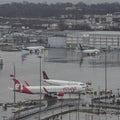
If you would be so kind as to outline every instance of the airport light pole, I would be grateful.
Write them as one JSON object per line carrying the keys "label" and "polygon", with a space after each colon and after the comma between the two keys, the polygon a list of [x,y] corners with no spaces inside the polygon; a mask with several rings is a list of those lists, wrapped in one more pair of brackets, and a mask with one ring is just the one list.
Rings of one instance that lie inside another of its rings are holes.
{"label": "airport light pole", "polygon": [[[16,103],[16,95],[15,86],[15,82],[14,84],[14,103]],[[15,63],[14,65],[14,78],[16,74],[15,71]]]}
{"label": "airport light pole", "polygon": [[39,115],[39,120],[41,120],[40,113],[41,115],[41,62],[42,56],[41,55],[39,56],[40,60],[40,104],[39,102],[40,106]]}
{"label": "airport light pole", "polygon": [[119,96],[119,91],[120,89],[118,87],[117,89],[118,93],[118,98]]}
{"label": "airport light pole", "polygon": [[106,104],[107,91],[107,51],[105,49],[105,102]]}

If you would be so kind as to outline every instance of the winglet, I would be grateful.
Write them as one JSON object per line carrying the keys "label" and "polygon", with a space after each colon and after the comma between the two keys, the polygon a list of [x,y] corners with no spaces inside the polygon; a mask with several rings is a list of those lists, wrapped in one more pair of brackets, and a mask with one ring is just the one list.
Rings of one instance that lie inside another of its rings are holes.
{"label": "winglet", "polygon": [[46,73],[47,72],[43,71],[43,79],[49,79],[49,78]]}
{"label": "winglet", "polygon": [[26,80],[25,83],[27,86],[31,86],[30,85]]}

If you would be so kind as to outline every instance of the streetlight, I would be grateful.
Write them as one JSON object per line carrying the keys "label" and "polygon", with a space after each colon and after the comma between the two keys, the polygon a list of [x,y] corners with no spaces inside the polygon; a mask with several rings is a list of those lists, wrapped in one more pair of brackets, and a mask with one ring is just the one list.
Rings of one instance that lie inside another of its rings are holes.
{"label": "streetlight", "polygon": [[[16,90],[15,86],[15,82],[14,84],[14,103],[16,103],[16,93],[15,88]],[[14,78],[16,76],[15,67],[15,63],[14,66]]]}
{"label": "streetlight", "polygon": [[118,93],[118,98],[119,96],[119,91],[120,89],[118,87],[117,89]]}
{"label": "streetlight", "polygon": [[40,104],[39,102],[40,106],[39,115],[39,120],[41,119],[40,115],[41,109],[41,60],[42,56],[41,55],[37,57],[41,58],[40,59]]}
{"label": "streetlight", "polygon": [[105,104],[107,100],[107,51],[105,49]]}

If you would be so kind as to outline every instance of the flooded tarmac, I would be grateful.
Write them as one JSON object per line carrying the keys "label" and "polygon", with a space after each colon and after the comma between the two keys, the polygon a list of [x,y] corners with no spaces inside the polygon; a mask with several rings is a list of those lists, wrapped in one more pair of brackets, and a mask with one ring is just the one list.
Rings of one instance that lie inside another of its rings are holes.
{"label": "flooded tarmac", "polygon": [[[105,59],[106,59],[107,67],[107,89],[111,89],[115,92],[117,92],[120,87],[120,52],[118,51],[111,52],[107,52],[106,58],[105,57],[105,53],[103,52],[98,56],[91,56],[83,57],[79,52],[75,52],[75,50],[59,49],[51,49],[53,48],[46,50],[44,55],[42,57],[42,64],[41,68],[46,71],[49,77],[50,78],[62,80],[75,81],[80,81],[85,83],[87,82],[91,82],[92,84],[93,89],[97,90],[100,89],[102,90],[105,89]],[[14,98],[13,97],[13,93],[9,88],[13,87],[13,83],[10,79],[9,75],[13,73],[14,73],[14,67],[15,65],[16,78],[22,82],[24,85],[24,81],[28,82],[32,85],[37,85],[39,84],[40,76],[40,59],[38,55],[32,54],[25,54],[21,52],[5,52],[1,51],[1,57],[2,55],[4,65],[3,66],[0,70],[0,83],[1,87],[0,94],[0,103],[2,103],[13,102]],[[39,95],[29,95],[17,93],[16,96],[16,101],[20,101],[29,99],[30,98],[39,98]],[[84,118],[88,116],[88,114],[83,114]],[[113,116],[109,118],[112,120]],[[2,115],[0,114],[0,116],[4,116]],[[71,115],[72,117],[75,115]],[[100,119],[98,120],[102,120],[104,119]]]}

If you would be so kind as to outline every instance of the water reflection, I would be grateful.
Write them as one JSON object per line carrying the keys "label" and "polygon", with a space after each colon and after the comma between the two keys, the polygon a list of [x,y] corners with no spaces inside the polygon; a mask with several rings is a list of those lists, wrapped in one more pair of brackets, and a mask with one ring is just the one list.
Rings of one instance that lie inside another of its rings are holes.
{"label": "water reflection", "polygon": [[47,106],[49,107],[53,105],[57,104],[57,97],[53,97],[45,95],[44,98],[47,102]]}
{"label": "water reflection", "polygon": [[[80,67],[82,67],[82,65],[83,63],[88,64],[93,66],[94,64],[94,67],[103,67],[104,65],[105,59],[105,55],[103,51],[100,55],[94,56],[85,56],[83,55],[79,52],[75,52],[74,50],[68,49],[50,49],[46,52],[45,50],[45,54],[44,52],[45,55],[47,53],[46,57],[44,54],[44,56],[42,57],[45,57],[45,63],[46,62],[61,63],[73,63],[78,62]],[[114,51],[110,52],[107,52],[107,66],[109,67],[113,67],[120,66],[120,52],[118,51]],[[29,55],[30,55],[32,54],[28,53],[23,54],[22,52],[21,59],[22,63],[27,60]]]}
{"label": "water reflection", "polygon": [[82,56],[80,59],[80,68],[82,66],[84,59]]}
{"label": "water reflection", "polygon": [[22,64],[26,59],[27,61],[27,56],[31,54],[29,53],[25,53],[23,54],[22,52],[21,58]]}
{"label": "water reflection", "polygon": [[[107,52],[107,60],[106,63],[107,61],[106,65],[107,63],[107,67],[116,67],[120,66],[120,52],[118,51],[115,51],[111,52]],[[105,54],[102,54],[99,58],[91,60],[89,60],[89,64],[93,65],[97,67],[103,67],[105,63]]]}
{"label": "water reflection", "polygon": [[3,64],[1,64],[0,66],[0,70],[1,72],[3,68]]}
{"label": "water reflection", "polygon": [[76,53],[74,50],[70,49],[57,49],[53,50],[55,49],[50,49],[48,52],[48,59],[46,59],[46,62],[51,62],[64,63],[79,62],[80,60],[80,54]]}

